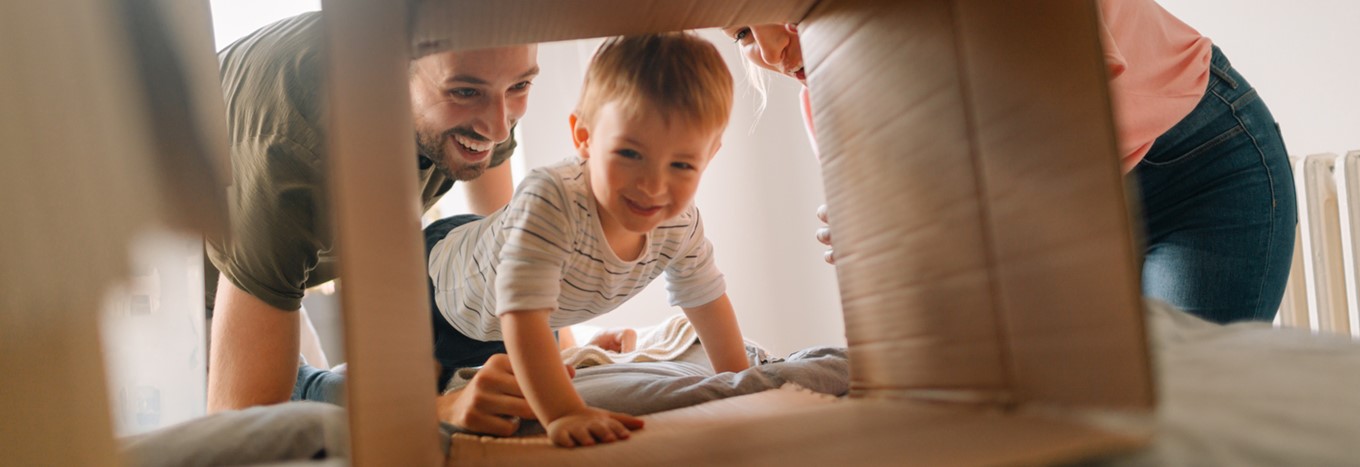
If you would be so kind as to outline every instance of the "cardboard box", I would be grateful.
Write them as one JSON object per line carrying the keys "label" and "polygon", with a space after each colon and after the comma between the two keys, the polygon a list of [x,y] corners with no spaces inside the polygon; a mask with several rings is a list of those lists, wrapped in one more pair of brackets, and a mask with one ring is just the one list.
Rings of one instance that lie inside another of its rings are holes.
{"label": "cardboard box", "polygon": [[[1078,421],[1084,409],[1151,411],[1154,401],[1138,288],[1138,262],[1116,150],[1094,2],[1079,0],[1040,2],[929,0],[590,1],[508,0],[496,2],[438,0],[414,5],[410,50],[456,49],[728,25],[799,21],[837,249],[837,267],[852,363],[852,396],[834,404],[758,411],[736,422],[714,414],[712,430],[639,432],[631,441],[586,449],[556,450],[482,461],[493,464],[560,463],[727,465],[764,464],[997,464],[1066,462],[1140,445],[1140,437],[1108,433]],[[409,387],[426,388],[425,379],[379,369],[401,355],[428,355],[429,344],[408,338],[428,331],[424,313],[392,321],[392,312],[423,313],[416,293],[392,307],[400,285],[381,281],[420,269],[412,232],[375,229],[371,212],[399,213],[395,225],[415,226],[414,180],[406,169],[371,153],[410,149],[401,107],[354,107],[345,101],[375,103],[362,94],[396,96],[402,85],[392,58],[402,25],[384,6],[336,0],[325,4],[334,28],[337,66],[363,87],[334,83],[336,135],[348,134],[345,124],[390,136],[390,151],[366,146],[367,156],[346,152],[347,141],[333,140],[335,170],[366,174],[364,178],[337,177],[337,209],[347,271],[363,270],[367,279],[346,275],[351,365],[351,417],[356,464],[428,463],[428,457],[411,454],[432,445],[406,430],[434,429],[428,396],[409,394]],[[380,243],[387,257],[362,264],[355,252]],[[385,198],[379,198],[374,178],[381,179]]]}

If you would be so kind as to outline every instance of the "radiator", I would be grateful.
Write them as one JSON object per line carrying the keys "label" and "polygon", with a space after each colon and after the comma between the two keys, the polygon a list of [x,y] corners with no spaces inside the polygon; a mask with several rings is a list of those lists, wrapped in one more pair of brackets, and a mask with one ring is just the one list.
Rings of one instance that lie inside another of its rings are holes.
{"label": "radiator", "polygon": [[1344,156],[1327,153],[1291,158],[1297,192],[1298,222],[1295,249],[1289,280],[1276,322],[1279,326],[1309,329],[1317,333],[1337,334],[1360,338],[1360,262],[1357,257],[1360,252],[1360,151],[1353,151]]}

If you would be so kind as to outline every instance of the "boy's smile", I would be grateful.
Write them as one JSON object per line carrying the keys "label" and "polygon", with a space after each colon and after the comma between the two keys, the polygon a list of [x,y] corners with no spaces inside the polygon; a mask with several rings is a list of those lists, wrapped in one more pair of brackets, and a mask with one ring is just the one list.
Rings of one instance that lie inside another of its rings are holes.
{"label": "boy's smile", "polygon": [[630,243],[649,232],[665,221],[680,215],[690,205],[704,170],[719,146],[722,128],[703,128],[676,116],[668,122],[658,110],[632,111],[611,101],[600,107],[594,122],[579,122],[573,117],[573,134],[580,156],[587,161],[592,193],[597,204],[602,231],[611,244]]}

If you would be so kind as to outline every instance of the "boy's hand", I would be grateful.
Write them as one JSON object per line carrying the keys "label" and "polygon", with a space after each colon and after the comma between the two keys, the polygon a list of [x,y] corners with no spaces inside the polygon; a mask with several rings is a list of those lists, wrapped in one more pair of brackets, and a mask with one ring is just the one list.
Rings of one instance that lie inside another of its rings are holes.
{"label": "boy's hand", "polygon": [[589,345],[597,346],[605,350],[620,353],[626,353],[636,350],[637,334],[635,330],[630,328],[613,328],[601,331],[593,337]]}
{"label": "boy's hand", "polygon": [[831,231],[829,225],[828,216],[827,212],[828,208],[826,204],[821,204],[815,213],[824,225],[817,229],[815,236],[817,240],[828,247],[824,254],[824,260],[829,264],[835,264],[835,260],[832,245]]}
{"label": "boy's hand", "polygon": [[608,443],[629,439],[631,430],[642,429],[644,421],[626,414],[612,412],[585,406],[583,409],[560,417],[548,424],[546,428],[549,438],[557,445],[563,447],[590,446],[599,443]]}

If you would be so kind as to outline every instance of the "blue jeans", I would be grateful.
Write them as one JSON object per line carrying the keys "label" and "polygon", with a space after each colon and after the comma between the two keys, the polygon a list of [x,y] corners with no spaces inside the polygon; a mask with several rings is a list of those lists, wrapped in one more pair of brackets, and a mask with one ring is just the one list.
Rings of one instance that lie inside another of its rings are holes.
{"label": "blue jeans", "polygon": [[[441,371],[438,376],[436,390],[441,391],[457,369],[482,365],[494,354],[507,352],[502,341],[483,342],[466,337],[451,326],[439,312],[434,300],[433,285],[427,280],[427,287],[430,304],[436,359],[441,365]],[[291,400],[307,400],[343,404],[344,377],[338,374],[306,365],[299,365],[294,391]],[[424,230],[427,263],[433,246],[459,225],[481,219],[475,215],[460,215],[436,221]]]}
{"label": "blue jeans", "polygon": [[1294,245],[1297,207],[1292,173],[1279,128],[1265,103],[1215,46],[1207,92],[1196,108],[1178,124],[1157,139],[1146,156],[1132,172],[1140,188],[1146,238],[1142,276],[1144,295],[1168,302],[1202,318],[1219,323],[1248,320],[1272,321],[1280,304],[1288,277]]}

